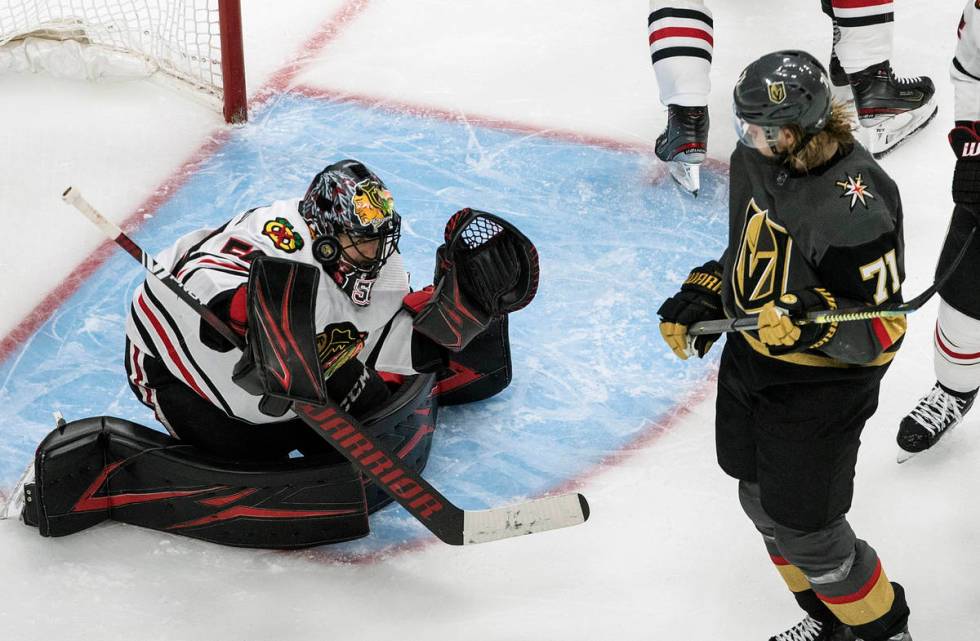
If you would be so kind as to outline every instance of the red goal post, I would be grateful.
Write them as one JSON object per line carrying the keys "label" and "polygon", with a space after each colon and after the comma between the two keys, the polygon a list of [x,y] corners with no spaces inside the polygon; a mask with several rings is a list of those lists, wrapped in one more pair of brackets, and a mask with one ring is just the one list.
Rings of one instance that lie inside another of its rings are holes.
{"label": "red goal post", "polygon": [[[174,81],[174,86],[190,89],[222,109],[226,122],[239,123],[247,120],[247,103],[245,83],[240,0],[10,0],[0,4],[0,46],[13,46],[40,38],[42,42],[59,41],[74,41],[86,48],[93,47],[109,52],[139,59],[151,73]],[[89,72],[85,75],[98,77],[98,72]]]}

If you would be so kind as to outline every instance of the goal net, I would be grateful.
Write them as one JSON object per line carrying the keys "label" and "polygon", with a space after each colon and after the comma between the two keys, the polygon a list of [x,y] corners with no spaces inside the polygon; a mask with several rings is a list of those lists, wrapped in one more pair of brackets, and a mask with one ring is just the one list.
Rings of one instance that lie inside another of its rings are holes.
{"label": "goal net", "polygon": [[245,120],[244,70],[242,61],[240,9],[236,0],[10,0],[0,4],[0,46],[41,40],[72,42],[104,51],[138,57],[150,71],[162,74],[212,98],[221,106],[229,123]]}

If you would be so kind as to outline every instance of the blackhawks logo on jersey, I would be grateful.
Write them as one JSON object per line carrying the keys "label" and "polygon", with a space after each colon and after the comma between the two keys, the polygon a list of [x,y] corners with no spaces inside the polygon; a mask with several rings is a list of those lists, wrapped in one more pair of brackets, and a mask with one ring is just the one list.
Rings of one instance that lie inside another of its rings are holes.
{"label": "blackhawks logo on jersey", "polygon": [[855,206],[859,202],[863,205],[865,209],[869,209],[868,199],[874,199],[875,197],[864,183],[862,174],[858,173],[856,178],[848,175],[842,180],[836,181],[835,185],[843,189],[843,193],[839,196],[842,198],[850,198],[849,208],[852,212]]}
{"label": "blackhawks logo on jersey", "polygon": [[289,221],[282,217],[278,217],[265,223],[262,233],[271,239],[275,247],[287,253],[292,253],[300,249],[304,246],[304,239],[294,229]]}
{"label": "blackhawks logo on jersey", "polygon": [[364,346],[367,332],[360,332],[351,322],[343,322],[327,326],[322,333],[317,334],[316,339],[317,352],[324,379],[328,379],[345,363],[356,356]]}
{"label": "blackhawks logo on jersey", "polygon": [[366,180],[357,184],[356,192],[352,199],[355,211],[362,226],[372,226],[376,230],[388,220],[394,211],[394,202],[390,191],[384,188],[374,180]]}
{"label": "blackhawks logo on jersey", "polygon": [[768,210],[762,210],[752,198],[746,207],[746,219],[732,276],[736,305],[747,313],[757,312],[766,303],[777,298],[784,292],[789,272],[790,251],[792,247],[792,239],[785,228],[770,219]]}

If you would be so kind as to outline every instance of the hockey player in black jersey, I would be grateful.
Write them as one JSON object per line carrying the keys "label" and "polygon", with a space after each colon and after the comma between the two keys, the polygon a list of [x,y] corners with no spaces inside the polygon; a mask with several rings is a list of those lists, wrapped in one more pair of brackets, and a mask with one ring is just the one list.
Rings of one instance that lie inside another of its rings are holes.
{"label": "hockey player in black jersey", "polygon": [[873,548],[854,534],[847,520],[861,430],[878,405],[879,383],[903,338],[905,319],[798,325],[792,320],[809,311],[900,301],[903,272],[902,208],[897,186],[852,135],[846,110],[832,101],[828,75],[819,61],[803,51],[781,51],[761,57],[744,70],[733,91],[740,142],[731,158],[729,245],[721,258],[694,269],[679,291],[659,308],[663,338],[679,358],[704,355],[718,336],[688,336],[687,327],[699,321],[758,314],[759,330],[730,334],[721,357],[716,414],[717,457],[723,470],[738,480],[740,504],[761,534],[771,558],[807,617],[770,641],[838,641],[857,638],[867,641],[910,641],[907,625],[909,611],[902,586],[889,581]]}

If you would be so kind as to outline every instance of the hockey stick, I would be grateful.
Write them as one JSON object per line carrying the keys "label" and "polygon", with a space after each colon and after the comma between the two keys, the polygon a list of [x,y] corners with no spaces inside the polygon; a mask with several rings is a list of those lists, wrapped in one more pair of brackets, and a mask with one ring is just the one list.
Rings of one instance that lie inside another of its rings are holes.
{"label": "hockey stick", "polygon": [[[535,499],[514,505],[484,510],[463,510],[452,503],[413,470],[409,468],[355,419],[332,403],[320,406],[297,402],[292,405],[293,411],[325,440],[335,447],[362,473],[381,488],[441,540],[452,545],[475,544],[577,525],[589,518],[589,506],[583,494],[571,493]],[[99,213],[72,186],[61,195],[63,200],[77,209],[192,308],[225,337],[241,349],[243,341],[219,318],[182,286],[167,269],[160,265],[117,226]]]}
{"label": "hockey stick", "polygon": [[[975,225],[969,233],[963,245],[950,267],[928,288],[910,301],[899,303],[888,303],[876,306],[817,311],[807,313],[804,317],[794,320],[795,325],[820,324],[905,316],[919,309],[949,280],[964,257],[977,230]],[[758,329],[758,315],[751,315],[746,317],[697,322],[688,329],[688,334],[692,336]]]}

